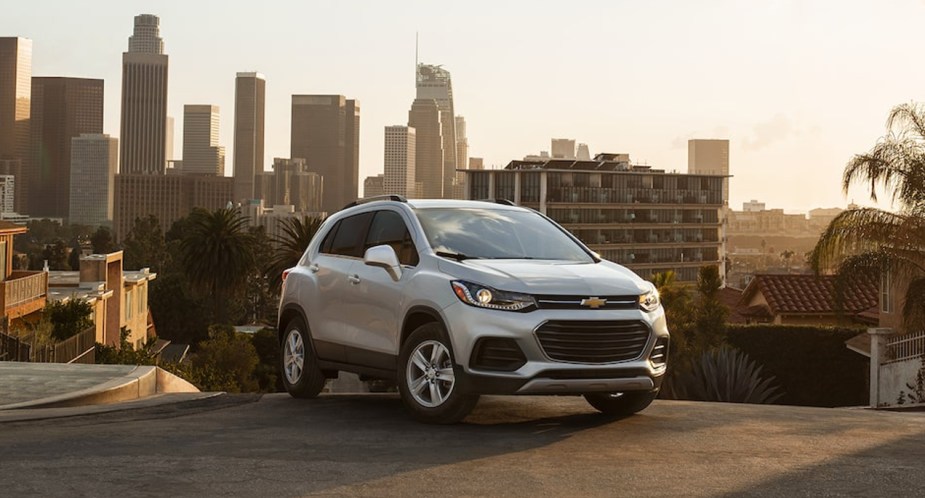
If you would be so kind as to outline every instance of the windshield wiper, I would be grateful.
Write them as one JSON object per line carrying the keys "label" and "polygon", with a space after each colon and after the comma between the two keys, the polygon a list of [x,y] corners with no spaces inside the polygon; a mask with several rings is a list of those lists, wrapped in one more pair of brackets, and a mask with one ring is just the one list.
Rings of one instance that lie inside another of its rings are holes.
{"label": "windshield wiper", "polygon": [[457,260],[457,261],[461,261],[469,259],[479,259],[478,257],[468,256],[464,254],[454,252],[442,251],[435,251],[435,254],[438,256],[444,257]]}

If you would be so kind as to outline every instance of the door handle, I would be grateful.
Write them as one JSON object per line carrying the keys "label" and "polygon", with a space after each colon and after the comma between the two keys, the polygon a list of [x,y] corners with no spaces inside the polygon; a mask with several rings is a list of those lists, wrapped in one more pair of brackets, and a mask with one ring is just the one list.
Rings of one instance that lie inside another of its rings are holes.
{"label": "door handle", "polygon": [[317,273],[320,269],[320,268],[317,264],[313,264],[308,267],[309,271],[313,273]]}
{"label": "door handle", "polygon": [[351,284],[355,285],[359,284],[361,280],[358,275],[349,275],[348,278]]}

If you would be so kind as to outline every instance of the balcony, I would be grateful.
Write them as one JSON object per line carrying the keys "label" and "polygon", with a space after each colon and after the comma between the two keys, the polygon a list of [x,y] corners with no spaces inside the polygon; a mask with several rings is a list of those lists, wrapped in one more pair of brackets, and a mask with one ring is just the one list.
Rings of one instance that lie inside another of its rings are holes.
{"label": "balcony", "polygon": [[12,319],[24,316],[39,310],[45,306],[48,286],[48,273],[41,271],[13,271],[7,280],[0,282],[0,309],[3,315]]}

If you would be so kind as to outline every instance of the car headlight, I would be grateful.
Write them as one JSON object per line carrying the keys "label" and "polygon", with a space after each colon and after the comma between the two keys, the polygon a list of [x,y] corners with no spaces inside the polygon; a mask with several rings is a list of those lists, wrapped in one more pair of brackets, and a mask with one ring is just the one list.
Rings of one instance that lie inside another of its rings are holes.
{"label": "car headlight", "polygon": [[648,291],[639,296],[639,306],[643,311],[650,312],[657,310],[660,305],[660,300],[658,290],[653,287]]}
{"label": "car headlight", "polygon": [[485,286],[465,281],[452,281],[451,285],[456,296],[463,302],[473,306],[491,309],[510,311],[522,311],[535,306],[535,300],[531,295],[502,291]]}

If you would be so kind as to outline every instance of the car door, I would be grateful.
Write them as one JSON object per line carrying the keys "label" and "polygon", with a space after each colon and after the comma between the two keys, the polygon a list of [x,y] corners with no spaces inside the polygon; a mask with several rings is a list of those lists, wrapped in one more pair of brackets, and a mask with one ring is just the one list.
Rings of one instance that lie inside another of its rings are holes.
{"label": "car door", "polygon": [[352,283],[348,308],[352,321],[347,327],[346,333],[351,343],[362,344],[362,350],[347,349],[348,362],[391,370],[395,368],[398,353],[399,339],[405,299],[405,287],[415,272],[419,261],[417,247],[408,228],[408,222],[400,212],[392,210],[379,210],[373,219],[364,244],[364,250],[380,245],[389,245],[394,249],[402,267],[401,277],[396,281],[384,268],[365,265],[361,260],[351,268]]}
{"label": "car door", "polygon": [[345,333],[351,318],[349,296],[353,291],[349,277],[354,266],[361,265],[366,233],[373,216],[373,212],[366,212],[339,220],[324,239],[318,253],[308,264],[308,268],[314,279],[316,288],[308,307],[307,314],[314,344],[319,357],[326,360],[342,362],[347,361],[346,348],[353,345]]}

